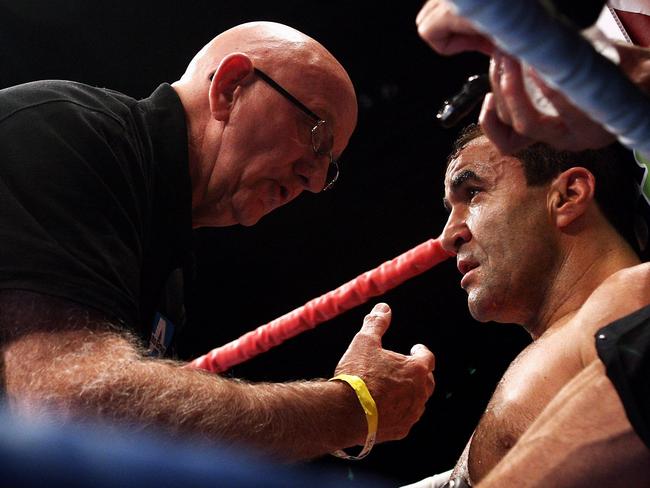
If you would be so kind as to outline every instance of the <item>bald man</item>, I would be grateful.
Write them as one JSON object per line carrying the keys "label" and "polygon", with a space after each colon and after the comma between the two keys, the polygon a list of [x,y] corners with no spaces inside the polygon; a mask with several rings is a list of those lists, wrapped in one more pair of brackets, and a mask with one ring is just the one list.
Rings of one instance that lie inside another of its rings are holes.
{"label": "bald man", "polygon": [[[63,81],[34,82],[0,91],[0,150],[2,154],[0,172],[0,322],[5,394],[11,406],[22,413],[70,418],[91,417],[205,436],[219,441],[242,443],[286,459],[306,458],[364,443],[368,431],[365,416],[352,388],[343,382],[312,381],[281,384],[247,384],[183,368],[181,363],[154,358],[169,352],[171,332],[182,322],[183,309],[179,289],[187,260],[191,229],[202,226],[253,225],[264,215],[296,198],[303,191],[319,192],[332,186],[338,175],[337,159],[346,146],[357,121],[354,87],[344,69],[323,46],[296,30],[274,23],[249,23],[223,32],[198,53],[179,82],[161,85],[148,99],[138,101],[116,92]],[[433,389],[433,355],[420,344],[407,356],[382,349],[381,337],[390,323],[390,310],[383,303],[374,308],[335,370],[362,377],[376,402],[379,416],[378,441],[402,438],[420,416]]]}

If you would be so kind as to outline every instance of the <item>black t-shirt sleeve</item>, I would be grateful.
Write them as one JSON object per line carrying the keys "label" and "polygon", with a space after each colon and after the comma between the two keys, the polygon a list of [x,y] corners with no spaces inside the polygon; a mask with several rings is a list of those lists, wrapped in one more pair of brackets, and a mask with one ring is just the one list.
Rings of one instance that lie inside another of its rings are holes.
{"label": "black t-shirt sleeve", "polygon": [[121,119],[113,114],[67,101],[50,101],[22,109],[0,120],[0,146],[4,155],[0,168],[0,288],[24,289],[66,298],[93,307],[132,326],[138,319],[139,288],[147,194],[145,181],[147,177],[140,153],[139,143],[127,126],[129,119]]}
{"label": "black t-shirt sleeve", "polygon": [[643,442],[650,448],[650,306],[645,307],[602,328],[596,334],[596,348],[599,356],[605,365],[607,374],[617,390],[625,409],[628,419]]}

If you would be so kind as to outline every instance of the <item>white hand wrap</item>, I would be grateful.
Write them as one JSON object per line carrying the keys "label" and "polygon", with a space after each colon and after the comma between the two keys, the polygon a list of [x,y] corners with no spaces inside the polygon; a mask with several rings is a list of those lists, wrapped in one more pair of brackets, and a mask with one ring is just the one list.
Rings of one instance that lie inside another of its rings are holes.
{"label": "white hand wrap", "polygon": [[453,469],[421,480],[415,483],[403,486],[402,488],[442,488],[449,480]]}

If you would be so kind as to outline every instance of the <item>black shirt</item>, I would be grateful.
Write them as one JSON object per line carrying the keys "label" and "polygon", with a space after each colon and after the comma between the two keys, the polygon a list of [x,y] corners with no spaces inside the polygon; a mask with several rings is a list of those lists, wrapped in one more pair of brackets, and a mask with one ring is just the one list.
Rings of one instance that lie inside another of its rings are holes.
{"label": "black shirt", "polygon": [[595,334],[597,351],[600,358],[606,366],[606,372],[616,389],[624,406],[628,419],[638,435],[649,449],[650,446],[650,305],[645,307],[602,328]]}
{"label": "black shirt", "polygon": [[23,289],[69,299],[97,309],[128,326],[145,338],[149,337],[158,302],[170,272],[186,263],[191,237],[191,190],[188,163],[187,131],[183,107],[175,91],[167,84],[161,85],[149,98],[138,101],[120,93],[66,81],[41,81],[0,90],[0,288]]}

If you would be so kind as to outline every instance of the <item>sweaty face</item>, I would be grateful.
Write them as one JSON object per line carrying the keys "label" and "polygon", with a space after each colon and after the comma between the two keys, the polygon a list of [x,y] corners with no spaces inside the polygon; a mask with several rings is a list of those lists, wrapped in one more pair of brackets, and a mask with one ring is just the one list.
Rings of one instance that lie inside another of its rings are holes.
{"label": "sweaty face", "polygon": [[500,155],[484,136],[469,143],[449,165],[445,179],[445,205],[450,212],[443,234],[443,245],[449,251],[457,253],[457,265],[462,275],[461,286],[468,294],[468,306],[473,317],[480,321],[493,321],[526,324],[539,308],[554,266],[555,244],[547,208],[547,186],[527,187],[522,164],[515,158]]}
{"label": "sweaty face", "polygon": [[[234,109],[222,136],[222,150],[219,155],[219,179],[227,185],[224,201],[228,201],[232,222],[244,225],[253,225],[263,216],[294,199],[303,191],[319,192],[323,189],[330,161],[328,156],[314,154],[310,133],[316,122],[263,82],[257,81]],[[335,133],[333,138],[348,142],[349,135]],[[317,104],[321,109],[324,104]]]}

